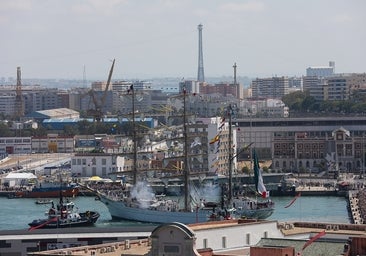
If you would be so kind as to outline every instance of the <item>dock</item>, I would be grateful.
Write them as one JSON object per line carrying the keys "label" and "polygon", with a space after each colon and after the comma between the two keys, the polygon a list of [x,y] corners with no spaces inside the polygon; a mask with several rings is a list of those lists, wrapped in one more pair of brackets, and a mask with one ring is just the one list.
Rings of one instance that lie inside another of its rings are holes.
{"label": "dock", "polygon": [[348,192],[348,208],[351,219],[352,217],[352,222],[355,224],[363,224],[365,223],[366,205],[366,190],[364,189],[362,190],[352,190]]}

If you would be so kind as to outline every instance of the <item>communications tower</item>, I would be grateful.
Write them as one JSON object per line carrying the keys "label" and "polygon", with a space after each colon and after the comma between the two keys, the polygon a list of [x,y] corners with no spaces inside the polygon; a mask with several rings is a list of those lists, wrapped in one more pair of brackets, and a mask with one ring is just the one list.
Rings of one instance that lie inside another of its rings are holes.
{"label": "communications tower", "polygon": [[202,31],[203,25],[201,24],[198,25],[199,37],[199,42],[198,62],[198,70],[197,81],[199,82],[203,82],[205,81],[204,74],[203,58],[202,41]]}
{"label": "communications tower", "polygon": [[24,114],[24,107],[22,94],[21,75],[21,68],[19,67],[17,67],[17,82],[16,89],[15,108],[15,114],[17,119],[20,120],[21,116],[22,118]]}

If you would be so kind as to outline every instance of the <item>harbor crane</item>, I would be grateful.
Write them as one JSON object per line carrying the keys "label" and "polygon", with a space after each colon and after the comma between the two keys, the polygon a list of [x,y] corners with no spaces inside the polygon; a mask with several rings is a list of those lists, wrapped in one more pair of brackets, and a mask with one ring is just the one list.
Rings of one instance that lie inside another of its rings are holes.
{"label": "harbor crane", "polygon": [[111,83],[111,79],[113,72],[115,61],[115,59],[113,59],[112,65],[110,70],[109,73],[107,82],[102,96],[99,100],[97,96],[96,98],[95,92],[93,88],[92,89],[88,91],[88,94],[92,100],[94,105],[94,109],[90,109],[87,111],[87,115],[93,117],[94,121],[99,122],[102,120],[104,113],[103,115],[103,110],[102,110],[104,106],[106,98],[110,83]]}

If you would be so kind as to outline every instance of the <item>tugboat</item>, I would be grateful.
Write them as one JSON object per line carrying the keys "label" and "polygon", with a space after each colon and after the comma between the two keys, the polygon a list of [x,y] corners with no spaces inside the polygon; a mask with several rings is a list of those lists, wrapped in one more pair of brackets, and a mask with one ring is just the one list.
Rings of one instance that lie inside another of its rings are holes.
{"label": "tugboat", "polygon": [[56,208],[53,201],[51,207],[46,213],[47,218],[41,219],[37,219],[28,224],[30,226],[29,231],[36,229],[43,228],[61,228],[74,227],[89,226],[93,225],[97,221],[100,216],[99,212],[93,211],[86,211],[81,213],[74,209],[74,203],[69,201],[64,202],[61,196],[60,201]]}

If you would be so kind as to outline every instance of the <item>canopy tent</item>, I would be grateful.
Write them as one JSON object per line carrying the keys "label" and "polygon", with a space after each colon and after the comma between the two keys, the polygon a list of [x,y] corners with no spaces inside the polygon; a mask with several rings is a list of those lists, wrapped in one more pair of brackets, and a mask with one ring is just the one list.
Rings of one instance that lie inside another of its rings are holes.
{"label": "canopy tent", "polygon": [[5,178],[6,179],[37,179],[37,176],[32,173],[28,173],[20,172],[19,173],[15,172],[12,172],[8,174]]}
{"label": "canopy tent", "polygon": [[111,182],[113,181],[110,179],[104,179],[98,176],[93,176],[89,178],[85,181],[91,182],[95,182],[96,183],[100,182],[104,183]]}
{"label": "canopy tent", "polygon": [[4,183],[9,183],[7,184],[11,187],[18,185],[27,185],[30,180],[37,179],[37,176],[31,173],[17,172],[10,172],[4,179]]}
{"label": "canopy tent", "polygon": [[97,176],[93,176],[89,178],[88,181],[100,181],[103,179],[101,177]]}

